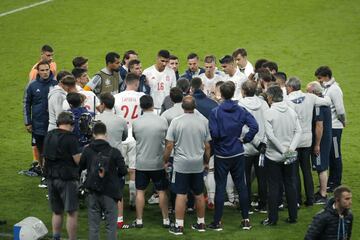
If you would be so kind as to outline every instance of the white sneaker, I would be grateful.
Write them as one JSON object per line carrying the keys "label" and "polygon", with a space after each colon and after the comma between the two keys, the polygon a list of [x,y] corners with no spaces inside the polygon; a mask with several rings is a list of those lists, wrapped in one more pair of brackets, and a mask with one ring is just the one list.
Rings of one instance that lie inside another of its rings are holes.
{"label": "white sneaker", "polygon": [[235,203],[234,202],[226,201],[225,203],[224,201],[224,206],[231,207],[235,207]]}
{"label": "white sneaker", "polygon": [[148,199],[148,204],[159,204],[159,196],[154,194]]}

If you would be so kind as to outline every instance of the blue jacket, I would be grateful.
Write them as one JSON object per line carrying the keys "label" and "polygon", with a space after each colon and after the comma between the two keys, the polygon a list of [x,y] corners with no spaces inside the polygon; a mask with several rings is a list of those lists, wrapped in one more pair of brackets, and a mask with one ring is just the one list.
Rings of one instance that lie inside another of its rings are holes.
{"label": "blue jacket", "polygon": [[[244,152],[243,143],[251,142],[258,130],[258,125],[254,117],[246,110],[238,105],[237,101],[230,100],[226,100],[220,105],[211,111],[209,122],[209,126],[210,132],[213,142],[215,155],[222,157],[230,157],[242,154]],[[249,129],[248,133],[243,137],[243,142],[240,141],[240,137],[242,132],[243,125],[247,125]]]}
{"label": "blue jacket", "polygon": [[48,104],[48,97],[49,89],[58,84],[51,73],[50,77],[45,80],[41,79],[37,74],[37,78],[29,83],[25,90],[24,94],[23,103],[23,107],[24,125],[32,125],[32,130],[34,134],[41,135],[46,135],[48,128],[49,121]]}
{"label": "blue jacket", "polygon": [[[195,73],[191,71],[188,69],[187,69],[183,75],[180,77],[188,79],[189,81],[193,79]],[[200,72],[199,70],[199,75],[206,72],[205,71],[203,68],[199,68]]]}
{"label": "blue jacket", "polygon": [[199,89],[197,89],[193,94],[194,99],[195,97],[196,104],[196,108],[202,115],[208,119],[212,109],[213,109],[219,105],[213,100],[207,97],[203,91]]}

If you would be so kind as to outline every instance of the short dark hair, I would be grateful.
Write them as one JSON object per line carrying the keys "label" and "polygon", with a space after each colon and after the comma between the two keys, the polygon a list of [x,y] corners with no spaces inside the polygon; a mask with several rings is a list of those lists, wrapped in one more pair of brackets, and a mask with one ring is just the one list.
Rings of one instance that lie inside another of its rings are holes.
{"label": "short dark hair", "polygon": [[228,64],[233,63],[235,62],[233,57],[229,55],[226,55],[219,60],[220,64]]}
{"label": "short dark hair", "polygon": [[67,94],[66,99],[69,104],[71,108],[77,108],[81,106],[82,100],[81,95],[79,93],[75,92],[71,92]]}
{"label": "short dark hair", "polygon": [[74,68],[78,68],[82,66],[83,65],[88,62],[88,59],[83,57],[84,56],[77,56],[79,57],[75,57],[72,61],[72,65],[73,63]]}
{"label": "short dark hair", "polygon": [[41,61],[36,65],[36,69],[39,70],[39,66],[42,65],[48,65],[50,69],[50,65],[48,61],[44,60],[43,60]]}
{"label": "short dark hair", "polygon": [[168,50],[160,50],[157,55],[159,57],[166,58],[164,59],[169,59],[170,58],[170,54]]}
{"label": "short dark hair", "polygon": [[98,121],[94,124],[93,129],[93,133],[95,136],[98,135],[105,135],[107,131],[106,125],[102,122],[100,121]]}
{"label": "short dark hair", "polygon": [[58,82],[62,82],[60,81],[66,76],[72,76],[72,75],[69,71],[63,70],[61,71],[59,71],[56,78]]}
{"label": "short dark hair", "polygon": [[188,111],[192,111],[196,108],[196,104],[195,100],[192,96],[188,95],[188,96],[183,97],[182,103],[182,107],[183,109]]}
{"label": "short dark hair", "polygon": [[351,191],[349,187],[343,185],[339,186],[336,189],[335,187],[334,194],[333,193],[335,200],[339,200],[342,196],[342,193],[345,192],[351,193]]}
{"label": "short dark hair", "polygon": [[258,59],[255,64],[254,67],[254,69],[256,73],[258,69],[262,68],[262,65],[269,60],[265,59]]}
{"label": "short dark hair", "polygon": [[123,56],[122,63],[123,64],[125,64],[125,60],[129,59],[130,57],[130,55],[138,55],[137,52],[136,52],[133,50],[129,50],[125,52]]}
{"label": "short dark hair", "polygon": [[137,65],[141,63],[140,60],[136,59],[132,59],[134,60],[129,61],[128,66],[129,70],[135,65]]}
{"label": "short dark hair", "polygon": [[241,88],[243,91],[245,96],[247,97],[251,97],[255,95],[257,86],[256,82],[251,80],[249,80],[245,81],[242,85]]}
{"label": "short dark hair", "polygon": [[181,89],[177,87],[174,87],[170,89],[170,98],[174,103],[178,103],[182,101],[183,97],[183,93]]}
{"label": "short dark hair", "polygon": [[106,64],[107,66],[109,63],[113,63],[117,60],[115,59],[119,59],[120,57],[120,55],[118,53],[114,52],[111,52],[107,53],[105,58]]}
{"label": "short dark hair", "polygon": [[145,110],[152,108],[154,105],[153,98],[149,95],[143,95],[140,99],[140,107]]}
{"label": "short dark hair", "polygon": [[197,77],[195,77],[191,80],[191,84],[190,82],[192,88],[196,90],[196,89],[200,89],[202,85],[202,81],[201,78]]}
{"label": "short dark hair", "polygon": [[64,111],[60,113],[57,118],[56,123],[57,126],[64,125],[74,125],[75,121],[75,118],[72,112],[68,111]]}
{"label": "short dark hair", "polygon": [[207,55],[206,57],[205,55],[204,62],[207,63],[216,63],[216,57],[213,55]]}
{"label": "short dark hair", "polygon": [[261,79],[266,82],[270,82],[275,80],[274,78],[268,69],[261,67],[263,68],[258,69],[258,71],[257,71],[259,79]]}
{"label": "short dark hair", "polygon": [[52,47],[49,45],[46,44],[42,46],[41,51],[44,52],[53,52],[54,51]]}
{"label": "short dark hair", "polygon": [[235,84],[231,81],[226,81],[228,82],[224,82],[220,87],[220,92],[222,97],[227,100],[231,99],[234,95],[235,89]]}
{"label": "short dark hair", "polygon": [[139,76],[134,73],[130,72],[128,72],[125,78],[125,82],[126,84],[130,84],[136,81],[139,81]]}
{"label": "short dark hair", "polygon": [[218,81],[217,83],[216,81],[215,87],[222,86],[220,85],[224,84],[224,81]]}
{"label": "short dark hair", "polygon": [[232,54],[232,55],[235,59],[239,54],[244,57],[247,56],[247,52],[246,49],[242,48],[239,48],[235,50]]}
{"label": "short dark hair", "polygon": [[327,66],[320,66],[315,72],[315,76],[318,77],[327,77],[332,78],[332,73],[331,69]]}
{"label": "short dark hair", "polygon": [[75,87],[76,83],[75,79],[73,75],[67,75],[63,77],[60,81],[63,85],[70,87]]}
{"label": "short dark hair", "polygon": [[190,85],[189,80],[184,77],[180,77],[177,81],[176,83],[176,87],[180,88],[181,89],[183,93],[187,93],[189,91]]}
{"label": "short dark hair", "polygon": [[76,78],[74,79],[79,78],[83,75],[83,74],[87,72],[87,70],[82,68],[77,67],[72,70],[72,75]]}
{"label": "short dark hair", "polygon": [[275,102],[281,102],[283,99],[283,92],[281,88],[279,88],[281,87],[277,85],[273,85],[269,87],[268,88],[266,92],[267,96],[271,96],[274,103]]}
{"label": "short dark hair", "polygon": [[178,60],[178,57],[174,55],[170,55],[169,58],[171,60]]}
{"label": "short dark hair", "polygon": [[287,76],[285,72],[276,72],[274,75],[275,78],[279,78],[283,81],[285,82],[287,80]]}
{"label": "short dark hair", "polygon": [[187,56],[187,60],[194,59],[194,58],[199,59],[198,55],[195,53],[191,53]]}
{"label": "short dark hair", "polygon": [[107,109],[112,109],[114,107],[115,99],[113,95],[111,93],[108,92],[100,94],[100,103],[103,103]]}
{"label": "short dark hair", "polygon": [[264,68],[267,68],[271,71],[275,70],[275,72],[278,72],[278,67],[277,63],[276,63],[272,61],[268,61],[262,64],[263,69]]}

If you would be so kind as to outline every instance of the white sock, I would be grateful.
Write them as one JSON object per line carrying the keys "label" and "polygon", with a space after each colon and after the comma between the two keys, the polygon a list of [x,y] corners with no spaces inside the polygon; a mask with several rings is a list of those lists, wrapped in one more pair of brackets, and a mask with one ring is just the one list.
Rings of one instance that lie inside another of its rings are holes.
{"label": "white sock", "polygon": [[214,172],[210,171],[212,172],[209,171],[208,175],[206,176],[206,180],[205,182],[207,190],[208,198],[208,202],[214,203],[215,189],[216,188],[214,176]]}
{"label": "white sock", "polygon": [[228,199],[230,202],[234,202],[234,184],[232,178],[230,174],[228,174],[227,179],[226,191],[227,193]]}
{"label": "white sock", "polygon": [[135,181],[131,180],[129,182],[129,201],[130,205],[135,205],[136,191],[135,185]]}
{"label": "white sock", "polygon": [[184,220],[178,219],[176,219],[176,226],[179,227],[183,227],[184,225]]}
{"label": "white sock", "polygon": [[123,222],[123,216],[117,218],[117,222]]}
{"label": "white sock", "polygon": [[143,224],[143,223],[142,219],[136,219],[136,224]]}
{"label": "white sock", "polygon": [[169,218],[165,218],[167,219],[163,219],[163,224],[165,225],[169,225],[170,223],[170,222]]}
{"label": "white sock", "polygon": [[199,224],[203,224],[201,223],[205,224],[205,218],[199,218],[198,216],[197,221],[197,223]]}

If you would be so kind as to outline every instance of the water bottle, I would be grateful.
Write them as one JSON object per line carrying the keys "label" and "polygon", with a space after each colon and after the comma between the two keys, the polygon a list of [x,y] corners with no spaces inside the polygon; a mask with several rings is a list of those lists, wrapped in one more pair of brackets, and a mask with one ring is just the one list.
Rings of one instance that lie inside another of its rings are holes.
{"label": "water bottle", "polygon": [[320,154],[316,156],[316,166],[320,166],[321,165],[321,161]]}
{"label": "water bottle", "polygon": [[264,167],[265,154],[261,153],[259,156],[259,165],[258,163],[259,167]]}

